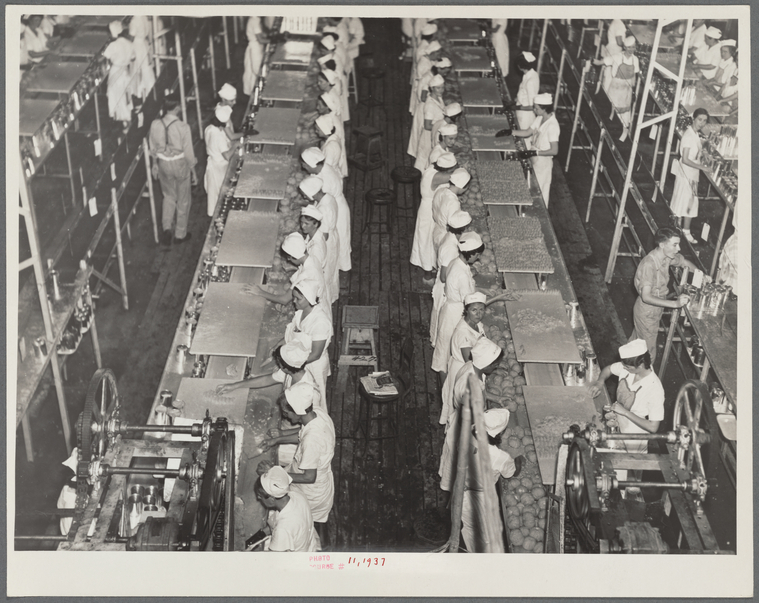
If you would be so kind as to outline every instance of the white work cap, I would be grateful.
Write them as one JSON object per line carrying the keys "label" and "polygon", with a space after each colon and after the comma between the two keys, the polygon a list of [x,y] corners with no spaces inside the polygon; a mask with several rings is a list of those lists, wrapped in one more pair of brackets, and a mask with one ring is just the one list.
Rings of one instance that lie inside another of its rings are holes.
{"label": "white work cap", "polygon": [[217,105],[215,109],[215,116],[218,121],[224,124],[228,122],[232,114],[232,108],[227,105]]}
{"label": "white work cap", "polygon": [[333,59],[334,59],[334,52],[330,52],[318,58],[317,61],[322,66],[327,62]]}
{"label": "white work cap", "polygon": [[337,73],[333,69],[322,69],[321,73],[324,77],[329,83],[330,85],[334,86],[338,79]]}
{"label": "white work cap", "polygon": [[709,37],[717,40],[721,39],[722,35],[722,34],[721,30],[713,26],[711,26],[706,30],[705,35]]}
{"label": "white work cap", "polygon": [[450,124],[446,123],[446,124],[440,127],[438,131],[441,135],[446,136],[454,136],[458,134],[458,128],[456,124]]}
{"label": "white work cap", "polygon": [[320,97],[331,111],[336,114],[340,107],[340,103],[339,98],[336,98],[336,95],[332,94],[330,90],[330,92],[325,92],[320,95]]}
{"label": "white work cap", "polygon": [[451,60],[447,57],[443,57],[437,61],[433,61],[433,65],[439,68],[445,68],[453,66]]}
{"label": "white work cap", "polygon": [[475,303],[479,303],[486,304],[487,298],[485,294],[481,292],[475,292],[465,296],[464,301],[464,306]]}
{"label": "white work cap", "polygon": [[275,465],[260,477],[262,487],[265,492],[276,499],[283,498],[289,491],[289,486],[292,480],[288,473],[280,465]]}
{"label": "white work cap", "polygon": [[312,340],[309,334],[300,332],[295,334],[295,339],[281,346],[279,350],[280,356],[285,363],[291,367],[296,368],[302,368],[311,353]]}
{"label": "white work cap", "polygon": [[636,38],[633,36],[627,36],[623,41],[625,47],[628,47],[635,46],[636,42]]}
{"label": "white work cap", "polygon": [[234,100],[237,96],[237,92],[236,88],[228,83],[225,83],[221,88],[218,93],[219,97],[225,100]]}
{"label": "white work cap", "polygon": [[442,75],[438,74],[436,74],[430,79],[429,84],[430,89],[431,87],[444,86],[445,82],[445,80]]}
{"label": "white work cap", "polygon": [[301,209],[301,216],[305,216],[311,218],[320,222],[323,220],[323,214],[316,206],[312,205],[307,205]]}
{"label": "white work cap", "polygon": [[489,436],[494,437],[503,432],[508,424],[510,416],[509,410],[502,408],[493,408],[486,411],[484,414],[486,429]]}
{"label": "white work cap", "polygon": [[441,44],[436,40],[434,40],[430,42],[426,48],[425,53],[427,55],[429,55],[441,49]]}
{"label": "white work cap", "polygon": [[336,45],[335,42],[334,38],[331,36],[325,36],[321,39],[321,43],[323,47],[329,50],[334,50]]}
{"label": "white work cap", "polygon": [[528,62],[532,62],[536,61],[536,58],[531,52],[527,51],[523,51],[522,55]]}
{"label": "white work cap", "polygon": [[310,199],[313,200],[315,195],[323,189],[323,180],[319,176],[312,175],[303,179],[299,184],[299,190]]}
{"label": "white work cap", "polygon": [[421,33],[421,35],[425,36],[434,35],[438,30],[438,28],[436,24],[432,23],[428,23],[422,28]]}
{"label": "white work cap", "polygon": [[480,337],[472,347],[471,350],[472,361],[474,366],[481,370],[487,367],[491,364],[501,355],[502,351],[498,345],[486,337]]}
{"label": "white work cap", "polygon": [[123,31],[123,26],[122,22],[118,20],[111,21],[108,26],[111,36],[115,38],[119,36]]}
{"label": "white work cap", "polygon": [[304,279],[295,284],[293,288],[298,290],[312,306],[316,304],[321,294],[321,288],[319,282],[313,279]]}
{"label": "white work cap", "polygon": [[721,46],[734,47],[738,46],[736,40],[728,39],[721,42]]}
{"label": "white work cap", "polygon": [[451,175],[450,182],[457,187],[462,189],[467,186],[471,179],[471,174],[464,168],[462,167],[455,170]]}
{"label": "white work cap", "polygon": [[458,243],[458,247],[460,251],[470,251],[478,249],[482,247],[483,245],[482,239],[478,233],[472,231],[470,232],[463,233]]}
{"label": "white work cap", "polygon": [[328,136],[334,132],[335,128],[334,123],[332,118],[330,114],[326,114],[318,117],[315,121],[315,123],[318,128],[324,135]]}
{"label": "white work cap", "polygon": [[325,156],[318,147],[310,147],[302,151],[301,158],[308,166],[312,168],[316,167],[319,163],[325,160]]}
{"label": "white work cap", "polygon": [[451,117],[458,115],[463,111],[462,107],[459,102],[455,102],[449,104],[445,106],[445,110],[444,111],[446,116]]}
{"label": "white work cap", "polygon": [[542,93],[534,96],[534,103],[540,105],[553,105],[553,96],[549,93]]}
{"label": "white work cap", "polygon": [[313,406],[314,390],[314,386],[304,381],[300,381],[284,391],[288,403],[296,414],[301,416],[305,415],[308,408]]}
{"label": "white work cap", "polygon": [[302,258],[306,252],[306,242],[302,235],[298,232],[293,232],[286,236],[281,247],[284,252],[296,259]]}
{"label": "white work cap", "polygon": [[445,152],[439,156],[435,164],[438,167],[444,169],[449,169],[454,167],[458,164],[455,155],[450,152]]}
{"label": "white work cap", "polygon": [[472,220],[471,216],[468,212],[461,210],[457,210],[452,214],[448,217],[447,224],[452,228],[459,229],[471,224]]}
{"label": "white work cap", "polygon": [[626,359],[635,358],[645,353],[648,349],[647,345],[644,339],[639,338],[627,343],[619,348],[619,354],[621,359]]}

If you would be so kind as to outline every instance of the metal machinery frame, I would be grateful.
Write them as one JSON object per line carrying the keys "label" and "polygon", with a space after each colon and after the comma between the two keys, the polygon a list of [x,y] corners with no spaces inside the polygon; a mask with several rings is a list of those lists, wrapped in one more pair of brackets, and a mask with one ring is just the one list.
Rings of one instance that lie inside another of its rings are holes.
{"label": "metal machinery frame", "polygon": [[[672,430],[666,433],[648,434],[620,434],[607,415],[605,427],[588,426],[585,430],[575,429],[565,434],[559,453],[559,468],[566,468],[562,477],[557,472],[557,487],[562,483],[570,519],[577,529],[588,551],[604,553],[665,553],[673,551],[695,553],[725,553],[720,550],[704,512],[703,506],[717,460],[713,440],[717,429],[708,390],[700,381],[688,380],[680,389],[675,405]],[[634,509],[616,493],[634,487],[663,491],[662,500],[671,530],[663,534],[656,528],[634,516]],[[667,454],[628,453],[615,450],[625,442],[655,440],[666,443]],[[630,471],[652,470],[661,472],[663,481],[644,482],[619,478],[615,471]]]}

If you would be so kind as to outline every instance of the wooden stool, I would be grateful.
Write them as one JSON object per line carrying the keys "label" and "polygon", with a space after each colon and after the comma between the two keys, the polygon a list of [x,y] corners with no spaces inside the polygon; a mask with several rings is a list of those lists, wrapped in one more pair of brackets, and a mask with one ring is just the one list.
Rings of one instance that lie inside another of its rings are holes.
{"label": "wooden stool", "polygon": [[384,70],[374,67],[368,67],[360,71],[360,77],[367,80],[367,96],[358,101],[358,106],[363,106],[367,108],[367,121],[371,118],[372,113],[375,108],[380,108],[387,116],[384,106],[384,87],[380,98],[378,94],[379,90],[375,88],[379,82],[384,80],[385,74]]}
{"label": "wooden stool", "polygon": [[378,188],[368,190],[365,196],[364,219],[364,225],[362,232],[366,231],[370,224],[374,223],[380,225],[377,234],[381,234],[382,221],[373,222],[374,207],[387,207],[387,213],[385,223],[388,234],[392,234],[392,223],[395,218],[395,204],[396,200],[395,193],[390,189]]}
{"label": "wooden stool", "polygon": [[[360,402],[357,415],[357,431],[362,431],[365,438],[365,445],[372,440],[380,440],[396,438],[397,433],[396,422],[392,416],[397,412],[395,403],[400,399],[401,385],[394,379],[395,386],[399,390],[399,394],[387,395],[376,395],[367,391],[363,384],[359,383],[359,390]],[[372,424],[377,424],[377,435],[372,435]],[[387,426],[383,432],[383,424]],[[376,414],[372,411],[376,409]]]}
{"label": "wooden stool", "polygon": [[371,366],[376,372],[378,368],[374,331],[379,328],[378,319],[378,306],[344,306],[342,316],[342,341],[341,352],[338,362],[338,366]]}
{"label": "wooden stool", "polygon": [[397,166],[392,170],[390,175],[393,181],[393,190],[396,196],[396,200],[399,201],[398,190],[399,184],[412,184],[412,207],[405,206],[398,206],[406,210],[410,209],[416,212],[420,199],[420,183],[422,175],[421,171],[411,166]]}
{"label": "wooden stool", "polygon": [[381,130],[370,126],[363,126],[352,129],[355,136],[355,142],[351,147],[356,150],[353,155],[348,159],[349,163],[365,171],[373,170],[384,165],[384,160],[382,152],[383,142],[383,134]]}

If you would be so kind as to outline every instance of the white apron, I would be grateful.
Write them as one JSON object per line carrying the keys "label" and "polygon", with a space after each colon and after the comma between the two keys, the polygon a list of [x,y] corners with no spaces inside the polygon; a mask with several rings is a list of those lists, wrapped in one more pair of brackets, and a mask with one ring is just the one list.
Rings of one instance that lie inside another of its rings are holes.
{"label": "white apron", "polygon": [[445,292],[445,286],[441,278],[441,271],[443,266],[447,267],[452,261],[458,257],[458,238],[448,231],[443,239],[438,249],[437,258],[438,269],[432,291],[433,305],[430,322],[430,332],[431,344],[434,348],[436,342],[437,324],[439,312],[446,299]]}
{"label": "white apron", "polygon": [[448,368],[448,362],[451,355],[451,339],[455,328],[463,315],[464,305],[463,301],[466,296],[476,291],[474,280],[469,266],[461,258],[457,258],[448,266],[448,274],[445,285],[445,293],[446,299],[439,312],[436,339],[431,368],[437,372],[445,372]]}
{"label": "white apron", "polygon": [[452,337],[451,346],[451,357],[449,361],[447,377],[443,385],[442,392],[442,409],[439,423],[446,426],[446,431],[448,428],[448,424],[454,412],[454,385],[456,376],[461,368],[466,364],[461,353],[461,348],[466,347],[472,347],[477,340],[481,337],[485,337],[484,329],[481,322],[477,326],[478,330],[474,331],[466,322],[463,317],[456,328]]}
{"label": "white apron", "polygon": [[[432,214],[432,200],[435,192],[431,189],[432,180],[437,171],[432,165],[423,175],[420,184],[421,199],[417,214],[413,241],[410,262],[428,272],[434,269],[436,265],[436,256],[432,241],[432,236],[434,225]],[[448,186],[444,184],[439,186]]]}
{"label": "white apron", "polygon": [[[314,314],[319,313],[323,315],[322,307],[316,306],[306,318],[302,320],[302,311],[296,311],[292,322],[286,327],[285,336],[285,342],[288,343],[292,340],[295,333],[301,332],[305,332],[312,336],[312,340],[320,341],[324,339],[323,335],[317,333],[318,337],[314,337],[314,325],[320,320],[327,320],[324,326],[332,321],[326,316],[319,317]],[[328,348],[331,341],[332,335],[330,334],[326,341],[324,349],[321,356],[316,360],[307,364],[305,368],[312,376],[319,390],[324,409],[328,409],[327,395],[326,388],[327,378],[330,374],[330,366]]]}
{"label": "white apron", "polygon": [[207,195],[207,216],[213,216],[220,192],[223,185],[229,161],[224,159],[222,153],[228,151],[231,145],[229,139],[224,131],[212,125],[206,127],[204,136],[208,158],[204,179],[204,184]]}

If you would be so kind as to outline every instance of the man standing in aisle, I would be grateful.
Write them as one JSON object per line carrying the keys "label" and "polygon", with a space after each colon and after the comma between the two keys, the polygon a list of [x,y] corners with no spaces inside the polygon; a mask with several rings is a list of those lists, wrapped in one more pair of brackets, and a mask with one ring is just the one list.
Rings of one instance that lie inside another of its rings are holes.
{"label": "man standing in aisle", "polygon": [[162,227],[163,231],[161,242],[164,246],[170,246],[173,237],[174,243],[182,243],[191,238],[187,230],[191,198],[191,185],[197,184],[197,176],[195,166],[197,162],[194,152],[190,127],[180,119],[181,105],[178,97],[170,96],[165,99],[165,113],[163,117],[152,122],[149,134],[150,153],[153,158],[151,174],[160,181],[163,196],[162,215]]}

